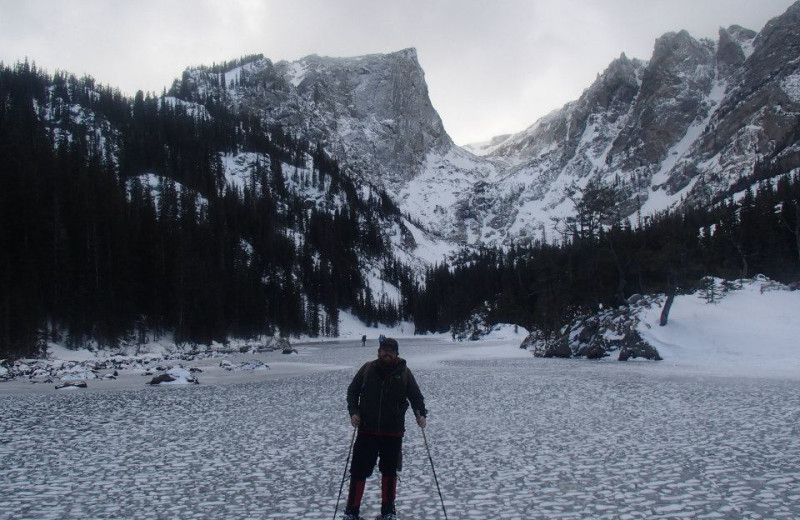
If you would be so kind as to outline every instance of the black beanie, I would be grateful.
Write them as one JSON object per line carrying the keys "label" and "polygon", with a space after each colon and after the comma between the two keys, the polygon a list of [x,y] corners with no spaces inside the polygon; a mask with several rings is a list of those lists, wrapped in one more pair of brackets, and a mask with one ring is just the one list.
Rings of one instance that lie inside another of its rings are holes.
{"label": "black beanie", "polygon": [[379,348],[384,348],[388,349],[393,350],[397,353],[399,352],[399,348],[398,343],[394,338],[383,337],[383,338],[380,342]]}

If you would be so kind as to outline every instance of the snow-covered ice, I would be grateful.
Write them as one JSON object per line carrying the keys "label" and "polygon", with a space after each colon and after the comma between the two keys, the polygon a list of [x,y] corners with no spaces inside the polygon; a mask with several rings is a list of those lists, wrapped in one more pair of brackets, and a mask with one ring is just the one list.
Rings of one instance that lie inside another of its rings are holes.
{"label": "snow-covered ice", "polygon": [[[459,345],[440,339],[406,338],[399,343],[425,394],[430,413],[427,435],[450,519],[617,518],[797,518],[800,514],[800,441],[797,424],[800,404],[799,377],[745,378],[721,377],[697,368],[687,375],[679,364],[536,359],[507,338]],[[81,391],[4,393],[2,389],[19,382],[0,383],[0,518],[199,518],[330,519],[333,513],[351,434],[345,406],[345,389],[356,369],[376,354],[374,338],[365,349],[356,340],[301,346],[280,373],[281,353],[270,353],[270,370],[246,373],[203,371],[200,385],[157,387],[111,382],[123,386],[100,389],[100,380]],[[419,429],[407,432],[398,503],[403,519],[444,519]],[[377,511],[380,488],[376,473],[369,483],[363,507],[369,515]]]}

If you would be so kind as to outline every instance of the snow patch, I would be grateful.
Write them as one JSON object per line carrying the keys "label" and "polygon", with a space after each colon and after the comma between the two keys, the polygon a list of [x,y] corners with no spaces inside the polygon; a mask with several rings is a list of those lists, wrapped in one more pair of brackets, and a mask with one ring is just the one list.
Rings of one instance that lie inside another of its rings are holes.
{"label": "snow patch", "polygon": [[308,65],[304,62],[301,61],[291,62],[287,75],[290,83],[296,88],[305,78],[308,72]]}
{"label": "snow patch", "polygon": [[799,71],[785,78],[781,83],[781,88],[794,103],[800,103],[800,71]]}
{"label": "snow patch", "polygon": [[371,341],[376,339],[381,334],[386,336],[398,338],[405,337],[412,337],[415,333],[415,327],[413,322],[402,322],[396,325],[392,326],[384,324],[378,324],[374,326],[367,325],[348,311],[339,311],[339,339],[354,339],[361,338],[364,334]]}

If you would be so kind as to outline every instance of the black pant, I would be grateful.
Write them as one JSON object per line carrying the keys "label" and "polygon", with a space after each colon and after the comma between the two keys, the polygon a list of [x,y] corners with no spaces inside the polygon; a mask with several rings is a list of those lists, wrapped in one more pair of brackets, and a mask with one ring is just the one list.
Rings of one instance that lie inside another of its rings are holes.
{"label": "black pant", "polygon": [[363,434],[359,434],[355,442],[351,467],[351,477],[356,480],[365,480],[372,475],[376,462],[380,456],[378,467],[383,476],[395,477],[400,469],[401,465],[402,437],[395,437]]}

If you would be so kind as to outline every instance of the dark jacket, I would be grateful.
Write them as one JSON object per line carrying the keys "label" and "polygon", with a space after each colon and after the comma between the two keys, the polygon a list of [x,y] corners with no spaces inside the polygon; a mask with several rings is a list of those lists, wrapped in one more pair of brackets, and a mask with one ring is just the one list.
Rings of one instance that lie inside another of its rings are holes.
{"label": "dark jacket", "polygon": [[404,422],[409,403],[416,414],[426,416],[424,398],[414,377],[403,358],[398,358],[397,363],[393,369],[382,369],[377,360],[366,363],[360,369],[349,386],[347,392],[348,410],[351,416],[358,413],[361,419],[359,431],[365,433],[396,435],[402,435],[405,430]]}

